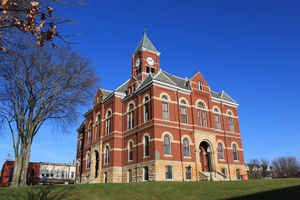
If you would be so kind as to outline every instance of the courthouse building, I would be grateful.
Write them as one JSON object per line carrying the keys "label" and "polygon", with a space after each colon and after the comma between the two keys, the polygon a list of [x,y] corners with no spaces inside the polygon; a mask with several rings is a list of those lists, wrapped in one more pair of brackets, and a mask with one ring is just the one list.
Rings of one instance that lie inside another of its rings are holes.
{"label": "courthouse building", "polygon": [[[85,115],[85,120],[78,129],[76,183],[130,182],[153,181],[188,181],[211,180],[230,180],[247,179],[243,153],[243,149],[237,108],[238,104],[226,92],[214,92],[199,71],[190,78],[182,78],[160,69],[160,53],[145,34],[131,57],[132,61],[130,78],[117,88],[111,91],[99,88],[95,96],[93,106]],[[189,69],[184,65],[183,70]]]}

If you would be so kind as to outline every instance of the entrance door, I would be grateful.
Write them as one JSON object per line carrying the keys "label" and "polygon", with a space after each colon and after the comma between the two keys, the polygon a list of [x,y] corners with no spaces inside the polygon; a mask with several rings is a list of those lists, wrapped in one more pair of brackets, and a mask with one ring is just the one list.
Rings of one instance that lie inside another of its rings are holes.
{"label": "entrance door", "polygon": [[200,160],[202,168],[202,171],[207,172],[208,172],[212,171],[211,162],[211,148],[209,144],[206,142],[204,141],[200,143]]}

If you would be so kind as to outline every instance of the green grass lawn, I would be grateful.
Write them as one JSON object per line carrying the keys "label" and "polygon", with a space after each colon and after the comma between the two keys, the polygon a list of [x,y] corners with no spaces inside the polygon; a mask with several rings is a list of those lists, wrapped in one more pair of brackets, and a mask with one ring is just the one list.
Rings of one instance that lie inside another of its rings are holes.
{"label": "green grass lawn", "polygon": [[[149,199],[176,200],[188,200],[201,199],[205,200],[238,199],[260,199],[281,199],[285,200],[294,199],[300,199],[300,179],[275,179],[273,180],[253,180],[237,182],[199,182],[195,183],[169,182],[159,182],[120,184],[101,184],[79,185],[51,186],[42,186],[11,188],[0,188],[0,200],[8,200],[12,199],[19,200],[37,200],[41,199],[46,200],[62,200],[71,199],[94,200],[145,200]],[[37,196],[43,196],[44,194],[48,194],[48,198],[41,198]]]}

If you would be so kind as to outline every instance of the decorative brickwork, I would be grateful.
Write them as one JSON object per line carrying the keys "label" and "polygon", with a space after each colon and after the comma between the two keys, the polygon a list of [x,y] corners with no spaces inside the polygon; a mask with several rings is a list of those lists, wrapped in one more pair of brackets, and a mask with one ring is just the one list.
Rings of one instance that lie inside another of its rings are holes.
{"label": "decorative brickwork", "polygon": [[188,181],[211,180],[228,180],[247,179],[243,155],[243,150],[238,117],[237,104],[228,94],[223,91],[219,93],[212,91],[200,72],[196,73],[192,78],[181,78],[166,72],[160,69],[160,54],[145,33],[143,38],[132,57],[132,71],[131,78],[114,91],[99,89],[95,97],[93,108],[86,113],[84,121],[78,130],[77,163],[76,182],[82,183],[125,182],[158,181]]}

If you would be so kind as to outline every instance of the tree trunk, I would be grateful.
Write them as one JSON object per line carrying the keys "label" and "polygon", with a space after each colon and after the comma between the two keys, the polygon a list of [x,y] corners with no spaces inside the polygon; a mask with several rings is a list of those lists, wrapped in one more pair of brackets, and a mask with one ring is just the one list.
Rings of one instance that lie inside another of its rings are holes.
{"label": "tree trunk", "polygon": [[15,158],[14,168],[12,181],[11,186],[19,186],[20,180],[22,169],[23,164],[22,159],[23,161],[23,157],[24,156],[20,155],[19,156]]}
{"label": "tree trunk", "polygon": [[20,181],[20,185],[24,186],[28,184],[27,183],[28,170],[30,158],[31,148],[31,142],[26,146],[25,147],[25,152],[23,162],[23,167],[21,173]]}

